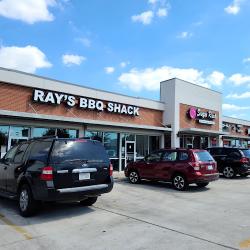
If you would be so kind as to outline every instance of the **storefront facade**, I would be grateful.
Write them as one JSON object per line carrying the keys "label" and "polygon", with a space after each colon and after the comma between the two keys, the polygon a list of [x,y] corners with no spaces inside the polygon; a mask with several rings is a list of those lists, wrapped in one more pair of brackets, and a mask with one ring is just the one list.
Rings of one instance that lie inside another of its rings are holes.
{"label": "storefront facade", "polygon": [[[132,97],[71,84],[12,70],[0,68],[0,148],[2,157],[11,146],[18,142],[28,140],[29,138],[54,135],[63,138],[88,137],[93,138],[102,142],[116,170],[122,171],[128,161],[134,161],[142,158],[149,153],[159,148],[168,147],[205,148],[209,146],[226,145],[226,141],[230,139],[230,145],[234,145],[232,140],[235,140],[235,145],[242,144],[247,147],[249,143],[250,122],[231,118],[223,118],[221,109],[222,105],[221,93],[208,89],[177,79],[172,79],[161,83],[160,94],[160,101]],[[244,132],[240,133],[233,130],[226,131],[225,123],[241,125]]]}

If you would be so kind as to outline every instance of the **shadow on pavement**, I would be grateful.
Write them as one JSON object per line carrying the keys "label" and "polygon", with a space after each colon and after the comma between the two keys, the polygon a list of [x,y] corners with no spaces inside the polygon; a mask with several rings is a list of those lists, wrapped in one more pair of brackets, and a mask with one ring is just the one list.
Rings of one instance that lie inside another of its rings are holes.
{"label": "shadow on pavement", "polygon": [[179,191],[174,189],[170,183],[159,181],[142,180],[141,183],[137,184],[131,184],[127,179],[122,182],[119,183],[122,184],[130,185],[135,188],[140,188],[152,189],[166,192],[177,193],[183,193],[187,192],[191,193],[208,191],[210,189],[208,184],[208,187],[201,188],[197,186],[194,184],[189,185],[189,187],[184,191]]}
{"label": "shadow on pavement", "polygon": [[17,205],[17,201],[11,200],[4,198],[0,197],[0,215],[7,217],[15,224],[20,226],[30,224],[38,224],[53,221],[80,216],[94,212],[95,212],[95,209],[91,207],[85,207],[81,205],[77,202],[57,202],[43,203],[39,208],[36,214],[32,217],[24,218],[21,215],[20,217]]}

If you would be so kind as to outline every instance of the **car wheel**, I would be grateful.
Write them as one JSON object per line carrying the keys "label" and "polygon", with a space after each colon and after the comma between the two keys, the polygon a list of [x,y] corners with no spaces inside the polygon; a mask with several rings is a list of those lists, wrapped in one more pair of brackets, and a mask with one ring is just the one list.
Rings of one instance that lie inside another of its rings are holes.
{"label": "car wheel", "polygon": [[26,184],[23,184],[19,190],[18,195],[18,205],[20,214],[24,217],[28,217],[34,214],[37,210],[37,201],[34,200],[32,194],[30,187]]}
{"label": "car wheel", "polygon": [[240,174],[241,177],[246,177],[250,174],[246,173],[244,174]]}
{"label": "car wheel", "polygon": [[80,201],[80,204],[84,206],[91,206],[96,202],[98,197],[90,197],[84,200]]}
{"label": "car wheel", "polygon": [[223,171],[223,175],[227,178],[233,178],[235,176],[235,172],[233,168],[231,166],[228,166],[224,167]]}
{"label": "car wheel", "polygon": [[131,172],[130,170],[129,177],[128,175],[129,180],[132,184],[136,184],[140,182],[140,177],[137,171],[133,170]]}
{"label": "car wheel", "polygon": [[180,174],[176,174],[173,178],[172,183],[173,187],[177,190],[181,191],[185,190],[188,186],[188,184],[185,177],[184,176]]}
{"label": "car wheel", "polygon": [[208,182],[204,183],[198,183],[196,184],[197,186],[203,188],[201,187],[205,187],[210,183]]}

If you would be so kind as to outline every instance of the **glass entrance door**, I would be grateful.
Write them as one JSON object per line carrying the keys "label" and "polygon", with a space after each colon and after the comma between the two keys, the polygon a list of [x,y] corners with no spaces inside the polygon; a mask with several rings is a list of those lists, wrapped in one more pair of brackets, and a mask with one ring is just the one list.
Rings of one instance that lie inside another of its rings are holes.
{"label": "glass entrance door", "polygon": [[125,166],[126,166],[128,162],[135,161],[136,157],[135,145],[135,141],[126,141],[125,146]]}

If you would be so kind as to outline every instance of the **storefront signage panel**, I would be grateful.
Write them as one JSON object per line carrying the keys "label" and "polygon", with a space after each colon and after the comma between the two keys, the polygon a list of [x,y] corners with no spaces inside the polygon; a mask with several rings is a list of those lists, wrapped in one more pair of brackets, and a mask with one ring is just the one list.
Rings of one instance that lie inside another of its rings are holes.
{"label": "storefront signage panel", "polygon": [[38,89],[34,89],[33,94],[33,101],[36,102],[57,105],[64,103],[69,107],[73,107],[77,106],[82,109],[95,110],[102,112],[102,111],[106,111],[112,113],[116,113],[129,115],[134,116],[139,116],[139,107],[112,102],[103,102],[103,101],[90,98],[82,97],[77,97],[73,95],[70,95],[56,92],[40,90]]}
{"label": "storefront signage panel", "polygon": [[199,123],[207,125],[213,125],[215,124],[214,120],[216,119],[216,114],[210,111],[202,111],[200,108],[192,107],[188,110],[187,114],[190,119],[194,119]]}

